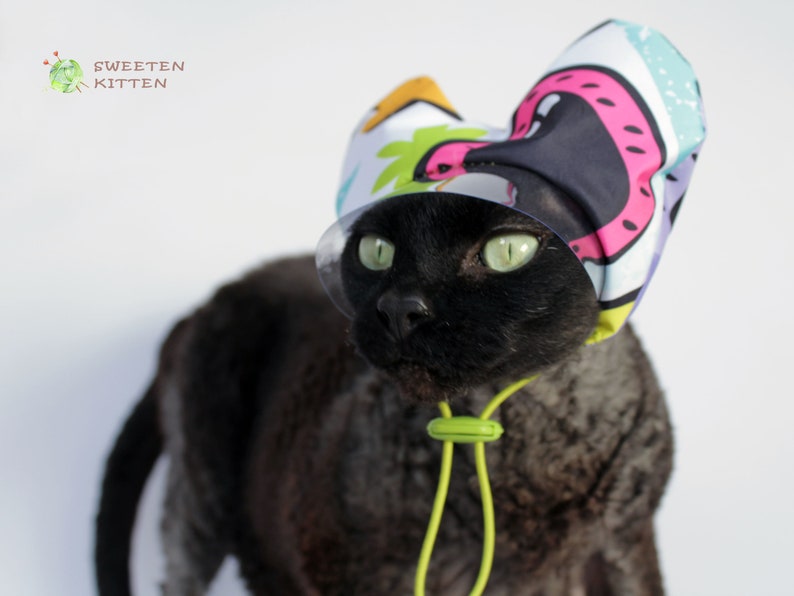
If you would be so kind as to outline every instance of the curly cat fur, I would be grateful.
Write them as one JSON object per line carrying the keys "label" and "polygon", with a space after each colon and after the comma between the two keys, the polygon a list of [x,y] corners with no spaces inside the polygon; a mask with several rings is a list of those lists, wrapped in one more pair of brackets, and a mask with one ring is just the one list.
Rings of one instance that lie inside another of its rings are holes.
{"label": "curly cat fur", "polygon": [[[405,399],[410,385],[395,356],[367,355],[365,322],[350,324],[328,300],[317,279],[313,260],[308,257],[274,262],[219,290],[209,303],[178,324],[163,346],[157,378],[141,405],[137,422],[130,420],[109,461],[99,519],[97,561],[100,594],[128,594],[125,550],[110,531],[124,483],[118,472],[120,463],[143,442],[153,446],[161,439],[171,462],[162,533],[168,566],[163,592],[174,595],[202,594],[227,554],[237,556],[247,587],[255,594],[408,594],[436,486],[441,447],[423,429],[436,412],[430,405]],[[487,448],[497,519],[497,546],[488,595],[663,594],[651,521],[670,472],[672,453],[671,431],[663,398],[646,356],[630,327],[597,346],[579,347],[592,326],[597,307],[583,299],[570,305],[580,313],[568,340],[537,347],[538,359],[525,350],[526,372],[541,371],[540,378],[509,399],[495,414],[506,430],[501,440]],[[481,512],[471,449],[458,446],[449,499],[428,578],[429,594],[467,594],[477,572],[481,550]],[[485,383],[474,373],[438,383],[451,388],[455,412],[478,412],[520,365],[497,367]],[[590,280],[575,277],[566,284],[574,294]],[[148,458],[153,465],[158,449],[150,448]]]}

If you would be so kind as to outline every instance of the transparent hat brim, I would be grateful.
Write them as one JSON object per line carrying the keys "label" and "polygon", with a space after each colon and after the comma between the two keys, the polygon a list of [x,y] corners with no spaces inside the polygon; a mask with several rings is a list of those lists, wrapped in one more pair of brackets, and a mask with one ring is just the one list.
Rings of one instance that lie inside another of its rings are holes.
{"label": "transparent hat brim", "polygon": [[336,222],[323,234],[318,243],[315,256],[317,269],[320,280],[328,295],[339,310],[351,319],[353,315],[353,309],[344,288],[344,279],[342,273],[342,262],[343,254],[356,222],[363,214],[376,206],[410,195],[433,194],[455,194],[492,202],[515,208],[514,186],[511,181],[501,176],[490,173],[477,172],[455,176],[449,179],[437,182],[429,187],[425,184],[421,185],[421,190],[408,190],[372,200],[359,207],[343,213]]}
{"label": "transparent hat brim", "polygon": [[349,318],[353,317],[354,312],[350,302],[345,292],[342,271],[343,254],[355,223],[361,216],[374,205],[370,204],[355,210],[341,217],[333,225],[329,227],[321,237],[316,248],[315,259],[319,278],[327,294],[338,309]]}
{"label": "transparent hat brim", "polygon": [[[549,185],[533,175],[530,186],[524,179],[519,186],[526,192],[497,193],[483,192],[483,182],[489,182],[493,186],[494,179],[499,178],[504,187],[514,189],[513,183],[504,178],[489,174],[469,174],[465,177],[466,186],[459,184],[446,186],[458,192],[447,192],[447,187],[442,191],[435,189],[422,192],[399,194],[374,201],[345,214],[324,233],[318,243],[315,257],[318,274],[325,291],[339,310],[351,319],[355,313],[344,285],[343,266],[343,256],[349,240],[354,233],[356,223],[364,213],[375,207],[411,195],[429,194],[461,195],[502,205],[540,222],[567,243],[566,235],[558,232],[556,224],[565,221],[563,228],[570,235],[572,230],[579,231],[585,228],[582,217],[569,200],[559,191],[549,194]],[[600,272],[589,270],[589,274],[595,285],[601,283]],[[528,201],[529,195],[535,198],[533,202]]]}

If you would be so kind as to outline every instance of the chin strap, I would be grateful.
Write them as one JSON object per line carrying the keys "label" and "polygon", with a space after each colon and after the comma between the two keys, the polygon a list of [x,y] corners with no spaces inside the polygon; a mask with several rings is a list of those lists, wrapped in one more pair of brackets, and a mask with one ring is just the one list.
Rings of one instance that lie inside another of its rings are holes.
{"label": "chin strap", "polygon": [[485,443],[497,440],[503,433],[503,427],[497,422],[490,419],[494,412],[506,399],[537,378],[538,374],[511,384],[492,398],[478,418],[467,416],[452,416],[450,406],[445,402],[441,402],[439,406],[442,416],[431,421],[426,429],[432,438],[443,441],[443,445],[440,476],[431,515],[419,559],[415,580],[414,592],[415,596],[424,596],[427,571],[442,517],[450,482],[453,456],[453,444],[458,443],[474,443],[476,469],[479,482],[483,512],[484,533],[482,558],[479,572],[476,582],[471,591],[471,596],[478,596],[482,594],[488,581],[493,561],[495,537],[494,508],[485,455]]}

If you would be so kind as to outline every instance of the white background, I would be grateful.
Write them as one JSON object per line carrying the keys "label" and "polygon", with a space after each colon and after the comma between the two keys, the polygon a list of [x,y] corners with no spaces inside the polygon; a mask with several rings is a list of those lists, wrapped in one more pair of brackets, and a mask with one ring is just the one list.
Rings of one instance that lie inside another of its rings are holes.
{"label": "white background", "polygon": [[[793,595],[791,573],[794,537],[791,359],[791,241],[794,212],[788,178],[792,171],[792,76],[794,5],[784,0],[729,1],[463,1],[268,0],[241,2],[33,0],[0,4],[0,492],[0,594],[81,595],[93,593],[90,560],[92,527],[103,460],[121,422],[152,374],[157,346],[175,319],[201,302],[218,285],[268,257],[309,250],[331,220],[339,170],[347,138],[363,112],[404,79],[421,74],[433,75],[464,116],[500,126],[546,66],[577,37],[610,16],[636,21],[663,31],[692,63],[702,85],[710,132],[662,264],[634,320],[668,393],[677,436],[676,469],[657,521],[661,559],[671,595]],[[91,88],[96,60],[185,60],[185,72],[168,74],[167,90],[87,90],[67,95],[48,89],[47,67],[41,64],[53,49],[82,63]],[[149,490],[136,543],[135,576],[139,594],[154,595],[159,568],[156,534],[157,482]],[[214,594],[233,594],[234,568],[227,567]]]}

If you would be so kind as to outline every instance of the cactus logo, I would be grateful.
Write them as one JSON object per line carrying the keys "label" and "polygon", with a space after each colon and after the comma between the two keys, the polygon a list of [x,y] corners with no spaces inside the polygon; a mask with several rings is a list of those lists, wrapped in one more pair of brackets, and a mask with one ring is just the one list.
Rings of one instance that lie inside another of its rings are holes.
{"label": "cactus logo", "polygon": [[75,91],[81,92],[80,85],[88,87],[83,81],[84,72],[78,63],[74,60],[63,60],[58,56],[58,51],[54,51],[53,54],[57,60],[53,65],[48,60],[44,60],[43,65],[51,65],[49,73],[50,85],[52,89],[65,93],[71,93]]}

